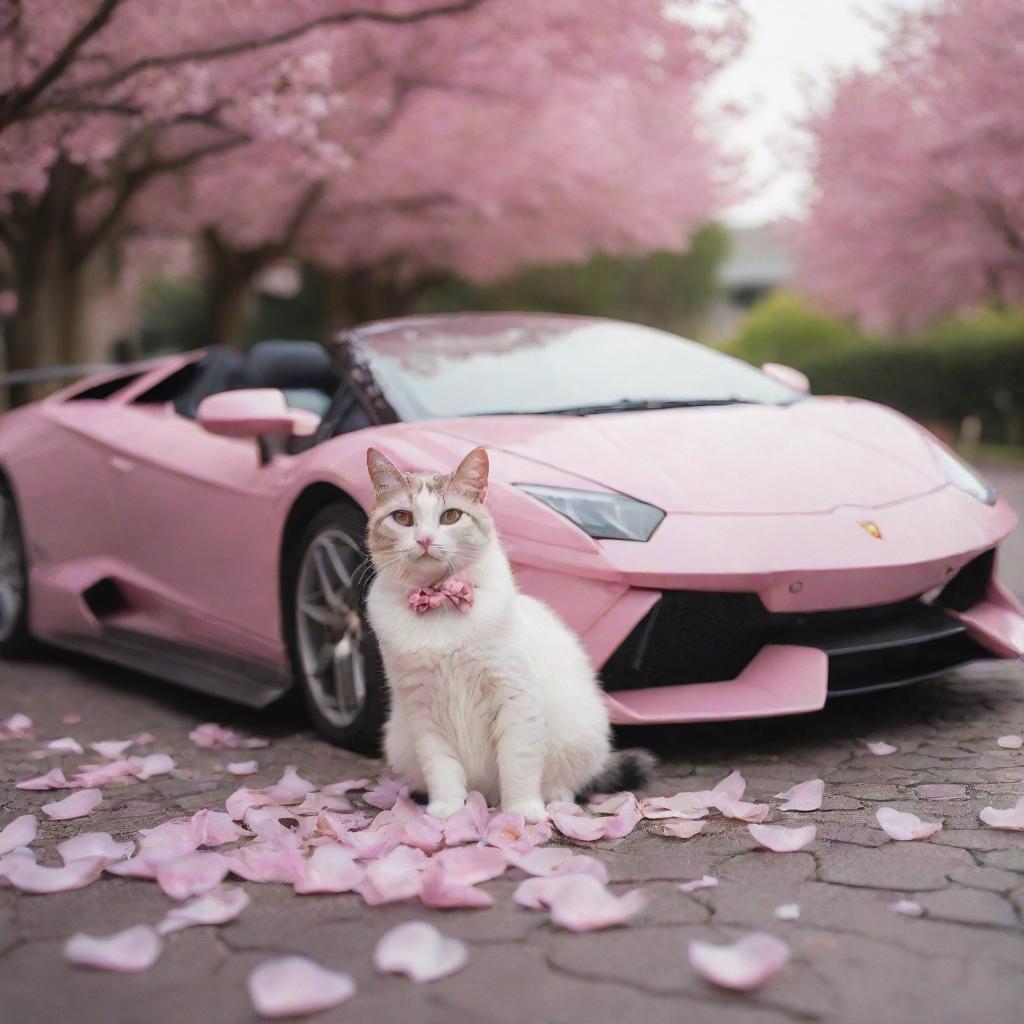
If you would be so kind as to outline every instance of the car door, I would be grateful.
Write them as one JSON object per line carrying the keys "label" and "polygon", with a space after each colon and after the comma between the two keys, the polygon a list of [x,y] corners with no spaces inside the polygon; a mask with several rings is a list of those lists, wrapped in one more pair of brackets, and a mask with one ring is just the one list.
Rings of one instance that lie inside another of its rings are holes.
{"label": "car door", "polygon": [[278,603],[278,528],[273,498],[289,476],[291,459],[278,459],[262,465],[257,445],[251,439],[216,437],[169,406],[140,406],[125,408],[132,426],[117,439],[109,458],[109,474],[127,554],[141,596],[135,613],[139,629],[184,644],[279,665],[284,662]]}

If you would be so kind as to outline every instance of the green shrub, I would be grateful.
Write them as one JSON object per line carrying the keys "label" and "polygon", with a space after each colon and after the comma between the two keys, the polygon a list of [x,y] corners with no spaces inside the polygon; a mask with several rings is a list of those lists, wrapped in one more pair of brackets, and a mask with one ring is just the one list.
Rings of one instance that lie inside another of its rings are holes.
{"label": "green shrub", "polygon": [[942,422],[955,427],[968,415],[981,417],[986,441],[1020,443],[1024,419],[1024,312],[988,312],[974,319],[950,321],[916,335],[898,338],[881,338],[863,335],[850,325],[818,313],[792,295],[775,294],[757,306],[727,350],[756,364],[773,360],[800,368],[809,376],[814,393],[851,395],[884,403],[926,423]]}

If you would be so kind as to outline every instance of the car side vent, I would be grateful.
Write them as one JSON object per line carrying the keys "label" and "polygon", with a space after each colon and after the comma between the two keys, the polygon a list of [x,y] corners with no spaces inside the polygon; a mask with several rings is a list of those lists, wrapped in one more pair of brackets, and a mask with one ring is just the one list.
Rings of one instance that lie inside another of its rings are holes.
{"label": "car side vent", "polygon": [[68,396],[67,401],[96,400],[105,400],[123,389],[141,377],[142,373],[133,373],[106,380]]}
{"label": "car side vent", "polygon": [[108,577],[98,581],[84,591],[82,597],[89,610],[98,621],[124,611],[128,609],[128,604],[123,593],[115,580]]}
{"label": "car side vent", "polygon": [[962,568],[946,586],[939,595],[939,602],[954,611],[966,611],[983,600],[994,570],[995,558],[995,549],[991,549],[978,556]]}

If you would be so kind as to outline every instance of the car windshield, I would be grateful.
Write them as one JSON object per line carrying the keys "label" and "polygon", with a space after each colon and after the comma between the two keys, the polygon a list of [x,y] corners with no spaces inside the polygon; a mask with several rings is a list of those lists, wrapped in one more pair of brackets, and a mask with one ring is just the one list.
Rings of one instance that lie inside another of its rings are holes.
{"label": "car windshield", "polygon": [[362,333],[356,340],[356,359],[366,364],[390,406],[405,421],[483,415],[542,414],[584,415],[661,408],[743,403],[784,405],[803,397],[745,363],[700,344],[654,329],[611,321],[565,318],[520,318],[495,316],[412,321]]}

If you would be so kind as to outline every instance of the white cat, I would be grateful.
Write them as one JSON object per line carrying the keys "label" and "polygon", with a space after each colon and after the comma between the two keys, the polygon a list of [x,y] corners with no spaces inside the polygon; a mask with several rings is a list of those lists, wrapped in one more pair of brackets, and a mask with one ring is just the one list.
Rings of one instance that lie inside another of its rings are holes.
{"label": "white cat", "polygon": [[484,507],[489,464],[485,449],[473,449],[451,475],[404,473],[372,447],[367,460],[377,502],[366,529],[368,546],[376,572],[367,600],[368,619],[380,645],[391,696],[391,710],[384,737],[388,765],[412,788],[429,794],[428,813],[445,819],[463,806],[469,790],[479,790],[491,804],[532,821],[544,819],[546,802],[574,800],[579,791],[639,786],[654,761],[642,750],[612,754],[608,718],[593,669],[576,636],[548,606],[518,591],[492,519]]}

